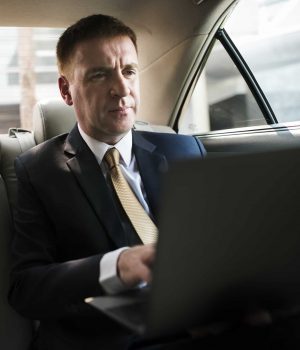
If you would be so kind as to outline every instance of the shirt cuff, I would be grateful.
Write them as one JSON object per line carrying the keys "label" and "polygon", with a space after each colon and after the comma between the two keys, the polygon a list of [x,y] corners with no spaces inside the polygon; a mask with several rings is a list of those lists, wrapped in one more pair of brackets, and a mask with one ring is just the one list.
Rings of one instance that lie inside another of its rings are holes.
{"label": "shirt cuff", "polygon": [[125,291],[129,289],[129,288],[125,286],[119,277],[117,271],[117,263],[119,256],[124,250],[128,249],[128,247],[124,247],[105,254],[100,261],[100,269],[99,282],[102,287],[107,294],[117,294]]}

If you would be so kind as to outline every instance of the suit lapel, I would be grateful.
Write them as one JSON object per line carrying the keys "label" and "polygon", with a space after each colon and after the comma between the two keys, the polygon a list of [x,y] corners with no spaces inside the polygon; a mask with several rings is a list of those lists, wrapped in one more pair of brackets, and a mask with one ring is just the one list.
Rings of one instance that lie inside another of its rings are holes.
{"label": "suit lapel", "polygon": [[138,167],[150,207],[150,209],[154,217],[154,220],[157,221],[157,219],[159,200],[161,176],[163,172],[167,170],[167,162],[165,157],[161,154],[156,151],[156,146],[151,143],[147,140],[138,132],[133,132],[133,151],[136,157]]}
{"label": "suit lapel", "polygon": [[75,176],[81,189],[84,193],[89,203],[95,212],[105,230],[117,247],[121,247],[126,245],[125,235],[118,215],[115,209],[115,207],[100,167],[95,157],[83,140],[76,125],[67,138],[65,148],[65,152],[69,157],[67,164],[69,168]]}

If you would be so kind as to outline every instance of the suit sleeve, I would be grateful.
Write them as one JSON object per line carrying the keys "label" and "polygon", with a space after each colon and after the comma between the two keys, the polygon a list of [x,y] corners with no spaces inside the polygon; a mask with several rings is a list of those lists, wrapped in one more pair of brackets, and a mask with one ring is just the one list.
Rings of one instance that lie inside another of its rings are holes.
{"label": "suit sleeve", "polygon": [[84,298],[104,293],[98,282],[100,254],[76,260],[60,262],[57,258],[57,239],[51,222],[38,196],[20,159],[17,159],[15,165],[17,175],[18,197],[17,204],[14,212],[15,234],[12,245],[12,256],[13,264],[11,274],[11,284],[9,294],[9,300],[12,306],[23,316],[34,319],[70,317],[77,313],[82,314],[95,312],[90,307],[84,303]]}

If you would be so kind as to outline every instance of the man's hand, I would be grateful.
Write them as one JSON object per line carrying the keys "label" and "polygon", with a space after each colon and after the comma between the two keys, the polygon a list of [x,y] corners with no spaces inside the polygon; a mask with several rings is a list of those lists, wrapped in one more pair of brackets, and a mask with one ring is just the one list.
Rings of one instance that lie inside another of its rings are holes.
{"label": "man's hand", "polygon": [[155,247],[151,244],[146,245],[136,246],[123,251],[120,255],[117,264],[118,275],[124,284],[129,287],[133,287],[142,282],[151,282],[152,276],[151,268],[154,260],[155,254]]}

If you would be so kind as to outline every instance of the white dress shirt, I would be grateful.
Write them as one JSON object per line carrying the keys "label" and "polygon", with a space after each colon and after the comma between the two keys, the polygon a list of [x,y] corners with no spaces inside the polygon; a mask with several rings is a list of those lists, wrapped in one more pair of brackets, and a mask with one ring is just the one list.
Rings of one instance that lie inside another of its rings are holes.
{"label": "white dress shirt", "polygon": [[[132,133],[131,129],[116,145],[110,145],[99,141],[87,135],[81,128],[78,123],[78,128],[81,135],[84,140],[95,156],[100,166],[105,177],[107,176],[108,168],[106,162],[102,161],[108,149],[114,147],[120,152],[120,167],[122,172],[141,204],[149,215],[150,213],[149,207],[145,199],[146,197],[141,178],[137,166],[135,156],[132,152]],[[117,261],[120,254],[123,250],[128,249],[128,247],[124,247],[105,254],[100,261],[100,267],[99,282],[105,291],[109,294],[116,294],[127,289],[126,287],[119,278],[117,272]]]}

